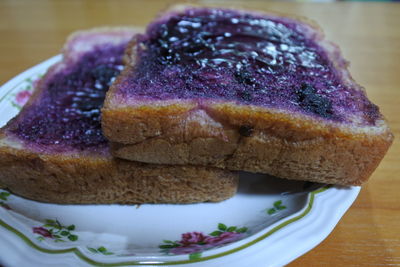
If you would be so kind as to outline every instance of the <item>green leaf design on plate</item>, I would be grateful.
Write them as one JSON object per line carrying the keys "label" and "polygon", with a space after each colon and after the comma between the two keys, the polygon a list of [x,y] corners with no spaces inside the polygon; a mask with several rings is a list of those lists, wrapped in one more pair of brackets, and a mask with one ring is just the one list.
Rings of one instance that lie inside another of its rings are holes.
{"label": "green leaf design on plate", "polygon": [[70,241],[77,241],[78,240],[78,236],[76,235],[69,235],[68,238]]}
{"label": "green leaf design on plate", "polygon": [[9,196],[10,196],[10,193],[5,191],[1,191],[3,192],[0,192],[0,199],[4,201],[7,201]]}
{"label": "green leaf design on plate", "polygon": [[13,102],[11,102],[11,105],[15,108],[19,110],[23,109],[22,108],[21,106]]}
{"label": "green leaf design on plate", "polygon": [[213,232],[209,234],[212,236],[218,236],[224,232],[220,231],[216,230],[217,231],[213,231]]}
{"label": "green leaf design on plate", "polygon": [[9,192],[5,191],[1,191],[0,194],[0,206],[1,206],[7,209],[11,209],[10,208],[6,203],[7,200],[8,202],[8,198],[11,194]]}
{"label": "green leaf design on plate", "polygon": [[244,233],[248,231],[248,228],[247,227],[244,227],[240,228],[235,232],[240,233]]}
{"label": "green leaf design on plate", "polygon": [[232,227],[228,227],[226,231],[229,232],[236,232],[234,231],[238,228],[235,226],[230,226]]}
{"label": "green leaf design on plate", "polygon": [[278,208],[282,203],[282,201],[280,200],[277,201],[273,203],[275,204],[273,204],[275,208]]}
{"label": "green leaf design on plate", "polygon": [[63,236],[67,236],[71,234],[67,231],[61,231],[61,233],[59,233]]}
{"label": "green leaf design on plate", "polygon": [[97,250],[102,253],[106,252],[108,250],[104,247],[102,246],[97,249]]}
{"label": "green leaf design on plate", "polygon": [[270,215],[274,214],[279,211],[283,210],[287,208],[286,206],[282,205],[282,200],[278,200],[273,203],[273,207],[268,209],[267,212]]}
{"label": "green leaf design on plate", "polygon": [[268,209],[267,213],[270,215],[274,214],[275,212],[276,214],[276,210],[273,208],[269,208],[271,209]]}
{"label": "green leaf design on plate", "polygon": [[218,229],[222,231],[226,231],[227,230],[227,226],[225,224],[221,223],[218,224]]}
{"label": "green leaf design on plate", "polygon": [[114,253],[107,250],[104,246],[101,246],[97,248],[87,247],[88,250],[93,253],[100,253],[104,255],[113,255]]}

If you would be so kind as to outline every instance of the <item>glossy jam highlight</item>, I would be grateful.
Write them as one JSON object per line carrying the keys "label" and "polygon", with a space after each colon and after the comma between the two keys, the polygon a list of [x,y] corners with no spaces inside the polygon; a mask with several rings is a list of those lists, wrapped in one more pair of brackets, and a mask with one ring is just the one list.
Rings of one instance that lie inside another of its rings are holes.
{"label": "glossy jam highlight", "polygon": [[146,35],[138,36],[137,55],[137,65],[119,86],[119,94],[125,98],[133,96],[139,99],[211,99],[235,101],[241,104],[249,104],[297,111],[326,119],[344,121],[344,113],[362,111],[373,122],[379,114],[376,106],[369,102],[362,91],[344,86],[340,73],[335,69],[324,50],[311,38],[303,33],[307,28],[300,23],[290,20],[220,9],[192,8],[180,13],[172,14],[151,24],[148,28]]}
{"label": "glossy jam highlight", "polygon": [[105,146],[107,142],[101,131],[100,116],[100,110],[104,102],[105,94],[113,80],[122,70],[122,57],[125,46],[119,46],[103,45],[82,56],[80,60],[61,71],[44,78],[43,83],[38,86],[44,87],[44,91],[35,102],[24,110],[16,123],[10,127],[10,131],[22,139],[40,145],[53,145],[71,147],[78,149],[85,149],[89,147],[98,147]]}

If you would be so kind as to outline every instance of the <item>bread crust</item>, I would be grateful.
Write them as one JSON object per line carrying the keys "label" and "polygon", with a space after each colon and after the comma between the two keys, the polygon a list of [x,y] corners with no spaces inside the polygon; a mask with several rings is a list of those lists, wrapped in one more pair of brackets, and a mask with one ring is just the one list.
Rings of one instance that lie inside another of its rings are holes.
{"label": "bread crust", "polygon": [[[180,120],[185,122],[175,126],[175,129],[170,128],[170,120],[165,127],[163,124],[149,125],[148,128],[160,133],[160,135],[132,144],[112,143],[111,150],[114,156],[130,160],[162,164],[194,164],[212,166],[232,170],[243,170],[253,172],[266,173],[283,178],[346,185],[359,185],[367,180],[384,156],[392,141],[392,136],[390,131],[378,136],[359,135],[339,137],[335,134],[317,135],[314,131],[308,135],[303,133],[300,140],[297,136],[285,138],[288,129],[282,126],[275,129],[271,126],[271,130],[254,128],[251,136],[240,136],[240,124],[227,126],[201,128],[188,120]],[[204,136],[208,132],[215,135]],[[162,129],[171,129],[163,133]],[[158,122],[165,120],[162,116]]]}
{"label": "bread crust", "polygon": [[214,168],[209,168],[190,166],[168,166],[137,163],[106,157],[83,156],[77,157],[54,155],[42,155],[24,150],[7,147],[0,147],[0,180],[5,187],[15,194],[38,201],[63,204],[105,204],[176,203],[189,203],[209,201],[214,202],[223,200],[231,197],[235,194],[238,182],[237,174]]}
{"label": "bread crust", "polygon": [[[393,136],[383,117],[377,120],[375,126],[366,126],[359,122],[345,123],[332,122],[315,117],[289,113],[273,109],[212,100],[202,100],[201,106],[189,100],[151,101],[125,104],[119,102],[117,95],[118,84],[134,70],[137,59],[135,53],[135,43],[134,39],[127,50],[127,67],[111,87],[107,95],[105,105],[102,111],[102,127],[105,135],[112,143],[112,154],[117,157],[137,161],[162,164],[191,164],[211,166],[232,170],[242,170],[265,173],[288,179],[303,180],[345,185],[358,185],[365,182],[378,165],[393,141]],[[348,62],[344,60],[337,46],[325,40],[322,32],[316,24],[302,18],[294,18],[305,23],[316,36],[317,40],[326,50],[330,59],[342,73],[344,82],[351,84],[361,91],[366,91],[354,81],[347,69]],[[244,136],[240,134],[242,126],[251,129],[251,134]],[[173,12],[181,10],[186,6],[172,8]]]}
{"label": "bread crust", "polygon": [[[226,199],[234,195],[238,184],[238,174],[211,167],[181,166],[169,166],[146,164],[112,158],[107,149],[88,150],[83,152],[71,151],[67,153],[57,153],[45,151],[40,151],[24,143],[7,131],[11,125],[18,123],[18,119],[22,117],[27,110],[41,95],[45,89],[45,81],[50,77],[78,58],[81,51],[86,51],[103,40],[101,34],[114,35],[113,42],[120,42],[119,33],[126,39],[126,35],[132,36],[138,28],[100,28],[75,33],[70,36],[64,48],[64,60],[51,67],[46,74],[35,87],[33,95],[18,116],[9,121],[7,125],[0,130],[0,182],[1,186],[20,196],[39,201],[63,204],[108,204],[113,203],[130,204],[153,203],[188,203],[210,201],[214,202]],[[93,38],[98,37],[100,41],[93,42]],[[86,43],[87,38],[92,41]]]}

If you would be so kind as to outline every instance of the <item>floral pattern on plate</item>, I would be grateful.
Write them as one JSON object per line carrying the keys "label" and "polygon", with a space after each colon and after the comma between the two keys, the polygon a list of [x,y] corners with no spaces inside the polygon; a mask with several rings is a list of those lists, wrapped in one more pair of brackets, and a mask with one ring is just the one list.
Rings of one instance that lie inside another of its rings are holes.
{"label": "floral pattern on plate", "polygon": [[218,223],[218,230],[215,231],[207,235],[201,232],[191,232],[185,233],[181,235],[181,240],[178,241],[164,240],[164,244],[159,246],[162,250],[163,253],[176,255],[189,254],[189,259],[195,259],[201,257],[201,252],[212,248],[219,247],[223,245],[237,241],[245,237],[248,230],[246,227],[239,228],[235,226],[228,227],[222,223]]}
{"label": "floral pattern on plate", "polygon": [[33,227],[32,228],[33,233],[40,235],[36,238],[40,241],[42,241],[46,238],[49,238],[54,240],[54,242],[66,242],[67,240],[72,241],[77,241],[79,237],[75,234],[73,234],[73,230],[75,230],[75,225],[64,226],[57,220],[47,219],[45,224],[41,226]]}
{"label": "floral pattern on plate", "polygon": [[20,86],[19,90],[15,93],[11,94],[10,104],[15,108],[19,110],[21,110],[23,106],[27,103],[29,99],[32,95],[34,88],[37,84],[37,83],[43,75],[41,74],[35,75],[37,76],[27,78],[24,80],[24,84]]}
{"label": "floral pattern on plate", "polygon": [[9,199],[8,198],[11,194],[9,192],[5,191],[1,191],[0,194],[0,206],[8,210],[12,210],[11,209],[7,203],[5,202]]}

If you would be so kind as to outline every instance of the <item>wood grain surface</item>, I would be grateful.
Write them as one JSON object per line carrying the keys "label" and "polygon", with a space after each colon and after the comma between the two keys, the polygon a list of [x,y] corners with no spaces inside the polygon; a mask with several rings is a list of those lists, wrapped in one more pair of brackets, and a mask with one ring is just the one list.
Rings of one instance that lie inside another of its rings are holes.
{"label": "wood grain surface", "polygon": [[[261,10],[271,10],[302,15],[312,18],[322,26],[328,38],[339,44],[346,58],[351,61],[351,71],[355,80],[364,86],[373,102],[380,106],[382,112],[386,117],[395,135],[399,138],[400,126],[400,3],[390,3],[300,3],[257,1],[203,1],[199,3],[250,8]],[[0,84],[4,83],[20,72],[58,53],[69,33],[76,30],[105,25],[145,25],[162,9],[175,1],[72,1],[23,1],[1,0],[0,5]],[[293,262],[288,266],[400,266],[400,160],[400,143],[397,138],[386,156],[367,184],[364,185],[358,198],[328,238],[314,249]]]}

